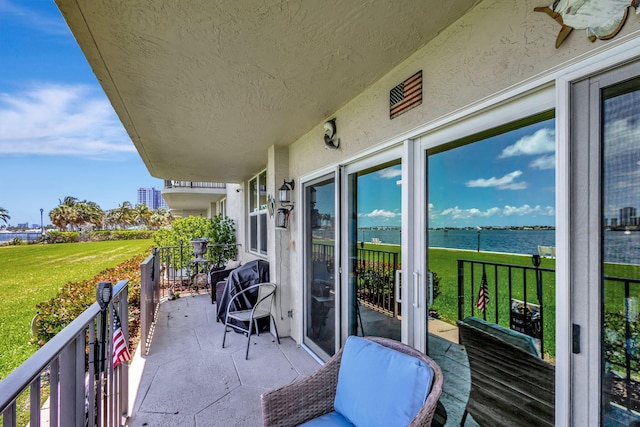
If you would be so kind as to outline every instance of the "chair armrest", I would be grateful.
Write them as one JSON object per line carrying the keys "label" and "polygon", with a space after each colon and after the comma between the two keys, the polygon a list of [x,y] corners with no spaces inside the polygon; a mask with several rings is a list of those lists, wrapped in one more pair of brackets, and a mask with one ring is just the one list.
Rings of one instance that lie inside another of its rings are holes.
{"label": "chair armrest", "polygon": [[298,425],[334,410],[334,403],[342,352],[342,349],[326,363],[313,373],[293,383],[266,393],[261,396],[263,423],[264,427],[287,426]]}

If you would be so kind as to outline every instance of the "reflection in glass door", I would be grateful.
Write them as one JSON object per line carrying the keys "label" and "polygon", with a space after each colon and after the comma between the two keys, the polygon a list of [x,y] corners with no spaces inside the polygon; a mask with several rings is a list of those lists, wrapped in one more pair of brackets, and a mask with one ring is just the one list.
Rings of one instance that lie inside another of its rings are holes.
{"label": "reflection in glass door", "polygon": [[305,311],[304,323],[305,333],[304,341],[317,355],[326,360],[336,352],[336,326],[337,322],[336,307],[337,260],[336,245],[336,193],[334,176],[332,175],[306,184],[304,190],[304,240],[306,244],[304,297]]}
{"label": "reflection in glass door", "polygon": [[600,293],[602,300],[601,316],[602,322],[601,353],[602,361],[602,388],[601,411],[604,425],[619,426],[640,425],[640,110],[640,77],[603,90],[601,130],[602,169],[601,188],[602,200],[602,277]]}
{"label": "reflection in glass door", "polygon": [[569,233],[571,302],[572,343],[571,348],[571,418],[574,425],[623,427],[640,425],[640,215],[640,76],[640,63],[636,62],[571,84],[571,170]]}
{"label": "reflection in glass door", "polygon": [[348,292],[349,334],[354,335],[382,336],[400,341],[402,314],[400,278],[401,260],[401,183],[402,167],[399,159],[350,173],[347,178],[348,214],[349,222],[348,226],[349,288]]}

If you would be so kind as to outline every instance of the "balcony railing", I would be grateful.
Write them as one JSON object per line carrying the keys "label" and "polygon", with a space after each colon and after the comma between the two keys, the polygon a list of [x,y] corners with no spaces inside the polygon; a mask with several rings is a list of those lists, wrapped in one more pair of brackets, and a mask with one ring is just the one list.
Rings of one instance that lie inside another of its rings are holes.
{"label": "balcony railing", "polygon": [[[111,362],[113,332],[111,319],[113,307],[120,315],[125,342],[128,342],[128,281],[121,281],[114,287],[111,302],[102,309],[97,302],[92,305],[0,383],[0,410],[4,427],[15,427],[17,423],[19,395],[28,390],[29,396],[29,423],[31,427],[40,426],[47,421],[49,426],[58,427],[94,425],[99,426],[121,426],[128,414],[128,363],[121,363],[113,370]],[[41,398],[48,393],[49,412],[41,412]]]}
{"label": "balcony railing", "polygon": [[181,181],[171,180],[165,180],[164,185],[164,189],[177,188],[204,189],[226,189],[226,183],[204,182]]}
{"label": "balcony railing", "polygon": [[[390,251],[359,248],[355,267],[357,280],[357,297],[360,302],[370,308],[390,316],[398,316],[400,312],[400,304],[396,299],[395,293],[401,289],[395,289],[396,271],[400,269],[399,253]],[[312,246],[312,259],[324,262],[329,272],[334,273],[335,245],[315,242]]]}
{"label": "balcony railing", "polygon": [[396,271],[400,269],[399,256],[397,252],[359,248],[358,253],[356,266],[357,284],[357,297],[359,301],[367,306],[390,316],[399,316],[401,308],[396,299],[396,291],[401,292],[400,289],[395,290]]}
{"label": "balcony railing", "polygon": [[157,248],[157,271],[159,271],[160,291],[163,296],[167,296],[168,290],[178,288],[190,288],[193,284],[194,276],[201,273],[207,273],[210,267],[222,267],[226,260],[237,260],[241,244],[211,244],[207,245],[207,251],[203,256],[206,262],[194,262],[196,257],[193,246],[187,241],[182,241],[177,245]]}

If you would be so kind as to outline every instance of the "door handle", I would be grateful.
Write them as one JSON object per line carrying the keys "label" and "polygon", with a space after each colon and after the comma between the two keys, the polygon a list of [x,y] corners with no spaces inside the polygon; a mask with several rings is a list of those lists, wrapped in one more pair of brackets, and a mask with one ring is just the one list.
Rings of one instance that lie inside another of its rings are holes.
{"label": "door handle", "polygon": [[419,307],[418,301],[419,281],[419,273],[415,271],[413,273],[414,297],[413,300],[413,305],[414,309]]}
{"label": "door handle", "polygon": [[395,290],[394,288],[395,296],[395,300],[399,303],[403,302],[402,301],[400,293],[400,286],[402,270],[396,270],[395,273]]}

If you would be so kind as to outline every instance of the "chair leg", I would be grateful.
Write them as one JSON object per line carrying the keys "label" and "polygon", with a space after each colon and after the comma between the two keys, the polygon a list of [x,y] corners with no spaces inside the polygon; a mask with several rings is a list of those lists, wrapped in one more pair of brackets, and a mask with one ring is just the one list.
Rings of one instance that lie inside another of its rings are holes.
{"label": "chair leg", "polygon": [[225,319],[224,332],[223,337],[222,348],[224,348],[225,344],[227,329],[227,323]]}
{"label": "chair leg", "polygon": [[271,316],[273,323],[274,328],[276,335],[277,340],[279,345],[280,345],[279,333],[278,335],[278,333],[276,324],[275,319],[273,316]]}
{"label": "chair leg", "polygon": [[248,360],[248,356],[250,345],[251,334],[253,326],[253,323],[250,319],[249,323],[248,338],[247,348],[246,351],[245,360]]}

